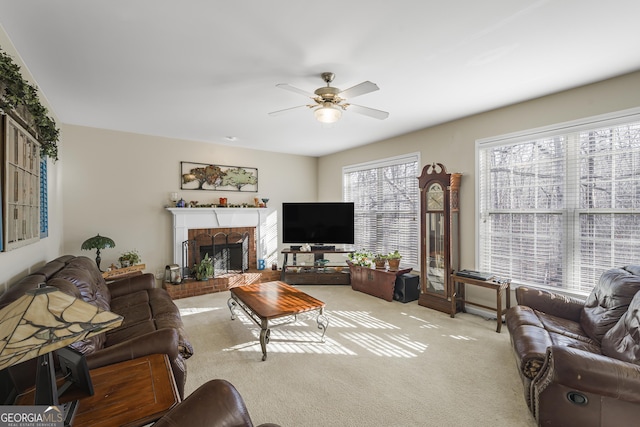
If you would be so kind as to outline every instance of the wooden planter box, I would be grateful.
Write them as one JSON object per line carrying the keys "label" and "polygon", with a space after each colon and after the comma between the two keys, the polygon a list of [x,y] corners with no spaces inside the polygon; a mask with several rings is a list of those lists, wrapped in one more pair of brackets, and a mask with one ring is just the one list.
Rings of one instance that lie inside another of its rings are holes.
{"label": "wooden planter box", "polygon": [[353,290],[359,291],[391,302],[393,299],[395,285],[397,276],[403,274],[410,272],[411,268],[401,270],[393,271],[350,265],[351,285]]}

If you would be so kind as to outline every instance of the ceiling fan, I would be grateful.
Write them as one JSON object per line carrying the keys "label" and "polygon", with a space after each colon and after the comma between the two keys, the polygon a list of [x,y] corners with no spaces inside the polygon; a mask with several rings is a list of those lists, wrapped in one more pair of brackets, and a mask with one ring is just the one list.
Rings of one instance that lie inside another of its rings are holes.
{"label": "ceiling fan", "polygon": [[277,84],[277,87],[301,94],[312,99],[315,103],[279,110],[268,114],[274,116],[304,107],[314,109],[314,114],[317,120],[323,123],[333,123],[339,120],[343,111],[351,111],[371,117],[382,120],[387,118],[390,113],[383,111],[350,103],[346,100],[378,90],[380,89],[376,84],[369,81],[366,81],[345,90],[341,90],[335,87],[329,86],[334,79],[335,74],[330,72],[325,72],[321,74],[321,78],[326,82],[326,86],[316,89],[313,94],[285,83]]}

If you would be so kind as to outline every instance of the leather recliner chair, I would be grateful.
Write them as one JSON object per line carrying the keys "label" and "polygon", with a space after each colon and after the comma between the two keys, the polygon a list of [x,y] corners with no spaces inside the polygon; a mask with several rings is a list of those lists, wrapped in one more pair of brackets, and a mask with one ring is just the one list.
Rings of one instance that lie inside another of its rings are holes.
{"label": "leather recliner chair", "polygon": [[521,286],[516,291],[518,305],[506,311],[506,320],[519,373],[523,382],[525,399],[539,426],[554,427],[598,427],[638,425],[640,412],[640,265],[632,265],[605,271],[591,293],[584,301],[545,289]]}
{"label": "leather recliner chair", "polygon": [[[178,426],[191,427],[254,427],[243,399],[235,387],[227,381],[219,379],[207,381],[155,423],[152,427],[174,427]],[[266,423],[256,427],[281,427],[276,424]]]}

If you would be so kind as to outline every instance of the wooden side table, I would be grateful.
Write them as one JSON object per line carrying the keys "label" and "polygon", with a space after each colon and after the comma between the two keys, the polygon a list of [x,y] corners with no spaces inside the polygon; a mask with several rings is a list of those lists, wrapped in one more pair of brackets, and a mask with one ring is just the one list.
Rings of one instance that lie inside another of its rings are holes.
{"label": "wooden side table", "polygon": [[[94,396],[87,396],[73,387],[61,396],[60,404],[79,399],[78,411],[71,426],[114,427],[122,426],[131,427],[140,427],[159,419],[179,402],[180,398],[167,355],[155,354],[91,370],[90,373],[94,389]],[[33,405],[35,391],[32,389],[16,398],[16,405]]]}
{"label": "wooden side table", "polygon": [[[511,299],[510,290],[510,280],[499,281],[489,280],[480,280],[466,277],[458,276],[455,273],[451,275],[451,279],[454,284],[458,283],[458,291],[455,296],[455,300],[459,301],[461,305],[461,311],[466,313],[465,304],[473,305],[490,310],[496,311],[497,321],[497,327],[496,332],[500,334],[502,323],[502,316],[506,310],[510,308]],[[491,307],[476,303],[466,301],[465,296],[465,284],[492,289],[496,291],[496,307]],[[502,306],[503,293],[504,295],[505,293],[506,307],[503,311]],[[455,311],[453,311],[452,317],[455,317]]]}
{"label": "wooden side table", "polygon": [[139,264],[133,266],[125,267],[103,272],[102,275],[107,282],[117,280],[123,279],[143,274],[143,270],[146,268],[146,264]]}

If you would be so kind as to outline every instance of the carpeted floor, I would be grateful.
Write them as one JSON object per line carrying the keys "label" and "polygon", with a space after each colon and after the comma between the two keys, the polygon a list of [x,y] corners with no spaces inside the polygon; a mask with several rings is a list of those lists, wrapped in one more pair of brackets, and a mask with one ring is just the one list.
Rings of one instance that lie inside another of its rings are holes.
{"label": "carpeted floor", "polygon": [[319,342],[320,334],[314,317],[301,319],[296,323],[272,329],[267,360],[263,362],[258,338],[260,329],[243,313],[232,322],[227,304],[229,292],[176,300],[196,354],[187,361],[188,374],[186,395],[211,378],[223,378],[234,384],[245,400],[254,423],[273,422],[285,427],[352,426],[455,426],[530,427],[536,425],[524,402],[522,384],[516,370],[507,330],[497,335],[495,322],[462,312],[453,319],[445,314],[412,303],[388,302],[353,290],[348,286],[299,286],[303,291],[325,302],[330,322],[324,343]]}

